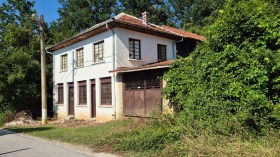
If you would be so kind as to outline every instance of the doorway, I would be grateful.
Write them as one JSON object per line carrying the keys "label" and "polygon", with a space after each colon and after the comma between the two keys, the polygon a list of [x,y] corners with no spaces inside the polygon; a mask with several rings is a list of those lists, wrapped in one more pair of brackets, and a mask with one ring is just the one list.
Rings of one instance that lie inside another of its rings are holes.
{"label": "doorway", "polygon": [[91,80],[91,118],[96,118],[96,91],[95,80]]}
{"label": "doorway", "polygon": [[74,88],[73,83],[69,83],[68,86],[68,90],[69,94],[68,99],[69,97],[68,102],[68,115],[74,116]]}

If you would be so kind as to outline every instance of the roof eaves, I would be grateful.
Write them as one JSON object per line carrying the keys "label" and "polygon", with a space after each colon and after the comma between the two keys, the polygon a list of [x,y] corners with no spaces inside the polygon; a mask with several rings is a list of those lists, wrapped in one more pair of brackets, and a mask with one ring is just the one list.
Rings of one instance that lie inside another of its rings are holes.
{"label": "roof eaves", "polygon": [[111,73],[125,73],[130,72],[143,71],[147,70],[158,69],[168,68],[171,66],[169,65],[166,65],[162,66],[158,66],[152,67],[140,68],[136,69],[138,68],[133,69],[135,68],[129,69],[127,69],[121,70],[122,69],[118,70],[113,70],[108,72]]}
{"label": "roof eaves", "polygon": [[116,20],[113,18],[111,18],[105,21],[95,25],[84,31],[75,35],[64,40],[54,45],[50,46],[46,48],[47,52],[48,50],[62,44],[67,42],[71,40],[76,38],[85,34],[101,27],[105,25],[114,21]]}

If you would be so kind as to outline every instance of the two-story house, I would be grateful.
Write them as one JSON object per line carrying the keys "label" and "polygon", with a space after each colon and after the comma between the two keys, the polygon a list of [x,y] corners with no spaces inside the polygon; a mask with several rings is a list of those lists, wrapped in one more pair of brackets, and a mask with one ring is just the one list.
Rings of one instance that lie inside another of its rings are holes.
{"label": "two-story house", "polygon": [[57,44],[47,48],[47,51],[53,53],[53,60],[54,108],[59,118],[65,118],[72,116],[78,119],[95,119],[99,121],[105,121],[118,118],[125,116],[147,116],[154,111],[162,111],[167,108],[168,101],[161,98],[161,91],[164,83],[160,77],[167,70],[171,63],[175,60],[177,55],[186,56],[193,50],[197,42],[206,39],[202,36],[167,26],[159,26],[149,22],[147,13],[144,12],[142,19],[123,13],[96,25],[80,33]]}

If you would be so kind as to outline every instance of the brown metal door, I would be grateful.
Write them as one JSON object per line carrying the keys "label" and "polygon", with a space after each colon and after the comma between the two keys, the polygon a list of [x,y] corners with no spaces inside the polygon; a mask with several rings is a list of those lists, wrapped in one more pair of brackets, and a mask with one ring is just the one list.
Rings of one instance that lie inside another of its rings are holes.
{"label": "brown metal door", "polygon": [[133,105],[135,101],[135,94],[134,90],[126,90],[125,93],[125,102],[124,111],[124,115],[132,116],[136,114],[134,112],[135,108],[134,110],[134,105]]}
{"label": "brown metal door", "polygon": [[145,116],[149,116],[152,112],[159,111],[161,111],[162,106],[161,103],[161,88],[152,88],[150,89],[146,89],[145,91],[146,97],[145,102],[146,100],[145,112]]}
{"label": "brown metal door", "polygon": [[124,115],[129,116],[142,116],[146,117],[148,116],[153,112],[157,111],[161,111],[162,107],[161,90],[161,80],[157,77],[162,75],[161,73],[153,72],[147,72],[145,73],[134,73],[126,74],[125,77],[125,81],[124,102]]}
{"label": "brown metal door", "polygon": [[96,117],[96,95],[95,88],[95,84],[92,84],[91,87],[91,103],[92,105],[91,108],[92,106],[91,117],[94,118]]}
{"label": "brown metal door", "polygon": [[68,99],[69,103],[68,101],[69,107],[69,111],[68,109],[69,115],[74,115],[74,87],[73,86],[69,86],[69,101]]}
{"label": "brown metal door", "polygon": [[143,116],[145,112],[145,105],[144,90],[142,89],[129,89],[131,90],[126,90],[125,95],[126,95],[125,104],[126,104],[124,110],[125,115],[132,116]]}

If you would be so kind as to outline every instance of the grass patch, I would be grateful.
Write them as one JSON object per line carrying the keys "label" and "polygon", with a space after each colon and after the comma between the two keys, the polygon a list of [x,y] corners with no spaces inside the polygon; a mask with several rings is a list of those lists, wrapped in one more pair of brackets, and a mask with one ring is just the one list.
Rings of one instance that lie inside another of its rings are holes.
{"label": "grass patch", "polygon": [[275,156],[279,156],[280,152],[280,131],[278,130],[272,131],[264,136],[257,136],[249,135],[245,138],[240,135],[222,135],[208,130],[198,131],[186,126],[179,126],[171,119],[143,120],[139,119],[137,120],[130,120],[114,121],[101,124],[92,125],[88,126],[74,127],[54,125],[50,125],[39,127],[24,127],[8,128],[10,130],[48,139],[55,140],[88,147],[95,151],[102,151],[118,153],[123,156],[140,157],[145,156],[149,157],[158,156],[240,156]]}
{"label": "grass patch", "polygon": [[102,139],[107,137],[108,136],[113,133],[115,133],[119,130],[127,126],[130,122],[128,121],[113,121],[106,123],[87,126],[75,127],[64,126],[54,125],[49,125],[37,127],[19,127],[7,128],[10,130],[19,133],[25,133],[30,135],[47,139],[60,141],[78,145],[86,146],[92,148]]}

